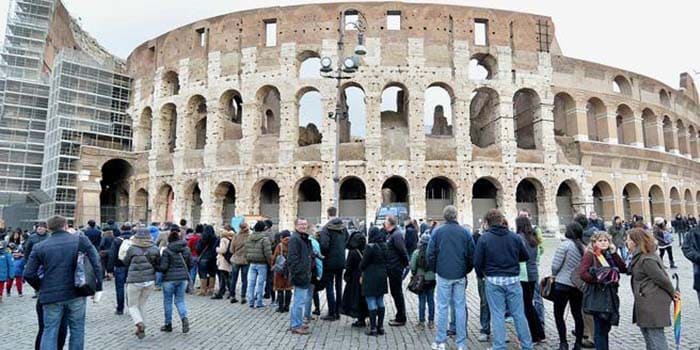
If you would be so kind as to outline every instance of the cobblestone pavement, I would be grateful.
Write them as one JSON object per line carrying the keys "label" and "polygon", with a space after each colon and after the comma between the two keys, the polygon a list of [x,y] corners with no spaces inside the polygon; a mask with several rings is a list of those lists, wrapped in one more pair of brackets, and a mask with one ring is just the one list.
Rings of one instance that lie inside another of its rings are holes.
{"label": "cobblestone pavement", "polygon": [[[378,337],[368,337],[360,330],[349,327],[352,320],[345,317],[336,322],[313,321],[311,329],[313,334],[306,336],[293,335],[287,331],[289,324],[289,314],[277,314],[273,308],[252,309],[240,304],[231,304],[225,300],[212,300],[203,297],[187,296],[188,311],[192,329],[188,335],[179,332],[180,324],[175,320],[173,333],[163,333],[159,331],[162,321],[162,293],[154,292],[149,299],[146,316],[147,334],[146,339],[138,340],[133,334],[133,327],[128,315],[118,316],[114,314],[115,297],[113,284],[107,281],[103,300],[98,304],[88,303],[86,333],[86,349],[93,349],[326,349],[429,349],[434,335],[434,330],[420,330],[414,326],[417,319],[417,296],[406,292],[409,322],[408,326],[397,328],[387,327],[387,335]],[[0,306],[5,334],[13,333],[0,344],[0,348],[13,349],[31,349],[37,328],[34,307],[35,299],[30,299],[31,291],[25,297],[19,298],[14,295],[6,299]],[[674,247],[679,267],[677,271],[681,278],[681,289],[684,293],[683,324],[683,349],[698,349],[700,345],[700,310],[697,297],[692,288],[692,265],[682,257],[679,248]],[[614,327],[610,337],[611,349],[644,349],[644,343],[639,329],[631,323],[632,301],[628,277],[623,277],[620,290],[621,304],[621,319],[619,327]],[[472,273],[468,287],[468,304],[469,308],[468,333],[470,349],[487,349],[490,344],[477,342],[479,327],[476,282]],[[535,349],[554,349],[558,344],[551,303],[545,301],[547,342]],[[550,260],[558,241],[549,239],[545,244],[547,249],[540,270],[543,275],[548,273]],[[391,296],[386,295],[388,318],[394,317],[394,310]],[[666,332],[670,344],[674,340],[669,327]],[[510,339],[515,339],[512,326],[508,325]],[[321,294],[322,309],[325,306],[325,296]],[[516,344],[510,343],[508,349],[517,349]],[[567,324],[573,325],[571,318]]]}

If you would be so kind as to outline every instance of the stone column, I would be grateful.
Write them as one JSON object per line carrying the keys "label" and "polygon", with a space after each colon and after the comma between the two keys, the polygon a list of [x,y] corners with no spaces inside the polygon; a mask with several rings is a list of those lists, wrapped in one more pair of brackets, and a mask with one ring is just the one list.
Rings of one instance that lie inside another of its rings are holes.
{"label": "stone column", "polygon": [[[585,107],[585,101],[583,104],[583,108],[578,107],[572,112],[574,115],[574,120],[571,122],[574,126],[572,131],[572,135],[575,141],[589,141],[588,132],[589,134],[588,125],[588,117],[587,110]],[[572,119],[568,119],[569,113],[567,111],[567,126],[570,125],[569,122]]]}
{"label": "stone column", "polygon": [[617,115],[616,113],[607,113],[596,116],[596,120],[599,130],[602,130],[604,135],[599,135],[599,139],[603,142],[614,144],[618,144],[617,131],[616,119]]}
{"label": "stone column", "polygon": [[676,127],[676,123],[672,121],[668,127],[663,126],[664,142],[664,146],[668,143],[668,152],[673,154],[680,155],[678,144],[678,136]]}
{"label": "stone column", "polygon": [[661,122],[657,116],[653,116],[649,122],[645,123],[645,130],[647,138],[648,139],[644,141],[647,143],[647,147],[656,150],[660,151],[664,151],[663,136],[664,138],[663,126]]}
{"label": "stone column", "polygon": [[696,132],[691,133],[689,131],[689,139],[690,151],[691,159],[696,160],[696,161],[700,160],[700,152],[699,150],[700,144],[698,141],[698,137]]}
{"label": "stone column", "polygon": [[408,142],[409,152],[409,159],[414,164],[422,164],[426,158],[426,137],[424,129],[425,121],[425,113],[424,109],[425,105],[424,90],[419,84],[410,84],[407,88],[409,92],[409,109],[406,114],[408,119],[408,129],[409,133],[408,138],[412,142]]}
{"label": "stone column", "polygon": [[418,177],[412,177],[406,180],[409,182],[409,202],[410,206],[409,211],[411,218],[426,218],[427,212],[427,204],[425,196],[426,191],[423,185],[427,183],[423,177],[419,175]]}
{"label": "stone column", "polygon": [[495,138],[495,143],[501,146],[502,160],[503,164],[515,164],[517,153],[517,145],[515,137],[512,99],[513,93],[510,89],[506,88],[498,91],[499,96],[498,111],[497,110],[498,119],[495,123],[496,125],[495,129],[496,133]]}
{"label": "stone column", "polygon": [[546,191],[551,194],[547,196],[544,195],[540,196],[538,194],[538,203],[541,199],[543,202],[544,213],[540,213],[539,218],[539,223],[541,227],[542,225],[543,232],[552,233],[557,233],[559,230],[559,219],[557,211],[556,196],[556,191]]}
{"label": "stone column", "polygon": [[285,182],[279,182],[280,189],[279,208],[279,227],[293,227],[293,222],[297,212],[296,197],[294,191],[295,191],[295,187],[293,183]]}
{"label": "stone column", "polygon": [[201,192],[200,197],[202,201],[200,212],[200,222],[215,225],[216,230],[222,228],[220,211],[220,207],[218,205],[219,211],[216,211],[217,206],[215,202],[215,197],[213,193],[215,186],[212,186],[211,181],[206,178],[200,178],[198,184]]}
{"label": "stone column", "polygon": [[688,137],[688,131],[685,127],[682,131],[678,132],[679,151],[681,151],[683,156],[690,158],[691,158],[690,149],[690,145]]}
{"label": "stone column", "polygon": [[224,126],[225,119],[217,101],[208,101],[207,106],[206,137],[206,141],[204,149],[204,167],[210,169],[215,169],[217,166],[217,155],[219,146],[223,140],[225,131]]}
{"label": "stone column", "polygon": [[191,213],[191,194],[186,194],[185,192],[187,187],[183,182],[178,182],[174,184],[173,191],[174,191],[173,212],[173,219],[178,220],[183,218],[189,221],[187,222],[192,222]]}
{"label": "stone column", "polygon": [[278,165],[287,165],[293,163],[294,159],[294,153],[298,143],[298,103],[294,100],[281,101],[280,107],[281,113],[281,128],[279,134],[279,148]]}
{"label": "stone column", "polygon": [[629,145],[641,148],[644,148],[644,139],[642,118],[636,115],[630,118],[623,119],[623,123],[622,125],[624,136],[625,143]]}
{"label": "stone column", "polygon": [[366,108],[366,124],[365,149],[365,158],[368,164],[378,162],[382,160],[381,133],[381,95],[378,91],[368,90],[366,93],[365,99],[367,103]]}
{"label": "stone column", "polygon": [[261,118],[260,104],[255,102],[244,103],[243,109],[242,128],[242,138],[240,142],[239,153],[240,164],[244,166],[248,166],[252,164],[253,150],[257,139],[260,134]]}
{"label": "stone column", "polygon": [[455,139],[456,149],[456,157],[458,164],[463,164],[472,160],[472,143],[470,135],[470,121],[469,108],[471,100],[455,96],[453,97],[452,110],[452,115],[453,135]]}
{"label": "stone column", "polygon": [[544,164],[554,164],[557,160],[557,148],[554,133],[553,106],[552,102],[540,102],[540,111],[539,116],[533,122],[534,133],[536,148],[544,151]]}

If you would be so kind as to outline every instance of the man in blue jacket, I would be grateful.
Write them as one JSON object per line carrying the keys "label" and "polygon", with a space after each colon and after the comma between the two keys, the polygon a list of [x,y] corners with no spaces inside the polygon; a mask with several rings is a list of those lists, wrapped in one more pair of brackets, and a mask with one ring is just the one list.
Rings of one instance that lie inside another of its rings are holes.
{"label": "man in blue jacket", "polygon": [[433,350],[445,349],[447,338],[448,314],[448,306],[454,303],[457,337],[455,341],[459,349],[466,349],[466,299],[465,294],[467,274],[473,269],[473,259],[474,245],[471,233],[457,223],[457,209],[451,205],[444,208],[443,213],[445,223],[434,230],[431,234],[431,238],[428,248],[428,263],[432,270],[436,272],[437,288],[437,330],[435,341],[432,345]]}
{"label": "man in blue jacket", "polygon": [[[24,277],[33,287],[39,291],[39,301],[43,309],[43,319],[45,328],[41,340],[42,348],[57,348],[59,326],[63,317],[67,319],[70,331],[69,349],[84,349],[86,298],[77,294],[74,284],[75,269],[78,252],[84,252],[93,268],[96,281],[96,291],[102,291],[102,277],[100,261],[97,251],[88,238],[83,235],[72,235],[66,231],[67,227],[67,219],[60,216],[54,216],[46,222],[51,235],[44,241],[35,246],[25,268]],[[39,269],[43,268],[43,278]]]}
{"label": "man in blue jacket", "polygon": [[532,350],[532,341],[524,309],[523,293],[520,281],[520,262],[528,261],[529,255],[520,237],[505,226],[505,216],[497,209],[492,209],[487,212],[485,219],[488,228],[479,239],[474,256],[474,267],[479,278],[485,278],[485,290],[491,314],[492,325],[493,345],[492,350],[506,350],[505,314],[508,310],[513,318],[522,350]]}

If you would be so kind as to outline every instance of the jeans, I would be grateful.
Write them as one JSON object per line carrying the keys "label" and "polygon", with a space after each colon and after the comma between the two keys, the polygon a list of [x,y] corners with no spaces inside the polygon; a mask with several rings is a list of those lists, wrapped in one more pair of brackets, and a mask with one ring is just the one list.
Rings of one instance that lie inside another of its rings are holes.
{"label": "jeans", "polygon": [[406,313],[405,302],[403,292],[403,270],[389,269],[388,272],[388,279],[390,291],[397,311],[395,319],[396,322],[406,322]]}
{"label": "jeans", "polygon": [[219,285],[219,289],[217,293],[217,296],[219,296],[223,297],[225,293],[227,288],[229,289],[229,296],[232,297],[235,295],[235,291],[230,290],[230,277],[231,273],[227,271],[223,270],[218,270]]}
{"label": "jeans", "polygon": [[665,254],[667,251],[669,260],[671,266],[673,266],[675,265],[673,255],[673,251],[672,246],[668,246],[668,247],[661,249],[659,249],[659,255],[662,261]]}
{"label": "jeans", "polygon": [[[44,316],[43,307],[37,299],[35,306],[35,310],[37,315],[38,325],[38,331],[35,340],[35,350],[41,350],[41,340],[42,340],[45,327],[44,326]],[[67,324],[66,316],[64,313],[64,317],[61,320],[58,331],[57,341],[57,345],[55,348],[59,349],[63,349],[66,342],[68,325]]]}
{"label": "jeans", "polygon": [[595,350],[609,350],[609,341],[608,336],[611,329],[611,325],[609,321],[608,321],[595,315],[592,317],[594,318],[595,336]]}
{"label": "jeans", "polygon": [[125,286],[127,274],[127,267],[122,267],[114,266],[114,281],[117,303],[116,310],[120,312],[124,311],[125,290]]}
{"label": "jeans", "polygon": [[485,293],[485,280],[482,278],[477,278],[479,298],[480,298],[480,323],[481,329],[479,333],[489,335],[491,334],[490,321],[490,312],[487,299]]}
{"label": "jeans", "polygon": [[567,330],[564,315],[567,304],[570,304],[570,311],[575,323],[575,331],[576,343],[581,343],[583,336],[583,332],[584,324],[582,312],[582,294],[577,288],[557,283],[555,283],[554,288],[553,302],[554,306],[554,315],[560,343],[567,343]]}
{"label": "jeans", "polygon": [[69,346],[69,350],[82,350],[84,347],[85,325],[86,297],[79,297],[70,300],[49,304],[43,304],[43,318],[44,328],[41,343],[41,350],[55,350],[57,346],[59,330],[62,319],[65,317],[70,331]]}
{"label": "jeans", "polygon": [[163,290],[163,296],[164,314],[165,324],[172,324],[172,311],[173,299],[181,320],[187,317],[187,310],[185,302],[185,294],[187,287],[188,281],[165,281],[162,286]]}
{"label": "jeans", "polygon": [[153,285],[147,286],[145,287],[134,284],[127,284],[126,291],[127,289],[127,302],[129,313],[133,320],[134,324],[144,323],[145,307],[151,291],[153,289]]}
{"label": "jeans", "polygon": [[381,296],[365,296],[368,307],[368,310],[371,311],[377,310],[379,308],[384,308],[385,306],[384,304],[383,295],[379,295]]}
{"label": "jeans", "polygon": [[307,296],[305,300],[304,310],[303,317],[306,318],[311,318],[311,309],[312,301],[318,294],[314,292],[314,287],[312,284],[310,287],[305,289],[307,292]]}
{"label": "jeans", "polygon": [[434,299],[434,295],[435,287],[425,291],[418,295],[419,303],[418,307],[419,315],[419,322],[425,322],[425,309],[427,303],[428,311],[428,321],[434,321],[435,306]]}
{"label": "jeans", "polygon": [[520,282],[523,292],[524,311],[528,324],[532,341],[537,342],[541,341],[545,339],[545,333],[535,308],[534,301],[533,303],[536,281],[532,281],[530,282]]}
{"label": "jeans", "polygon": [[533,299],[534,307],[538,318],[540,322],[543,329],[545,328],[545,309],[543,299],[541,295],[540,285],[535,281],[535,287]]}
{"label": "jeans", "polygon": [[241,278],[241,298],[246,298],[248,282],[247,278],[249,266],[248,264],[242,265],[236,264],[232,265],[231,279],[230,292],[232,297],[235,296],[236,286],[238,281],[239,271]]}
{"label": "jeans", "polygon": [[[342,281],[343,268],[340,269],[326,270],[323,272],[323,276],[326,280],[326,294],[328,306],[328,315],[339,315],[339,307],[342,303]],[[335,285],[335,289],[333,288]]]}
{"label": "jeans", "polygon": [[530,332],[524,310],[523,293],[521,286],[519,282],[507,285],[498,285],[491,283],[487,279],[485,289],[490,310],[493,336],[492,350],[506,350],[506,344],[505,314],[507,310],[512,317],[522,350],[532,350],[532,342]]}
{"label": "jeans", "polygon": [[447,340],[448,314],[448,309],[450,302],[454,303],[456,326],[456,337],[455,341],[458,347],[466,347],[466,300],[465,296],[466,282],[465,278],[449,280],[436,275],[437,283],[437,302],[438,306],[437,325],[437,331],[435,341],[438,344],[444,344]]}
{"label": "jeans", "polygon": [[155,275],[155,284],[157,287],[161,287],[163,283],[163,273],[161,272],[157,272],[156,270]]}
{"label": "jeans", "polygon": [[646,350],[668,350],[668,345],[666,337],[664,333],[664,328],[640,328],[646,344]]}
{"label": "jeans", "polygon": [[295,329],[300,328],[303,324],[303,316],[304,316],[306,307],[308,303],[309,292],[312,288],[303,288],[295,286],[293,294],[293,299],[290,311],[290,328]]}
{"label": "jeans", "polygon": [[192,262],[192,266],[189,271],[190,277],[191,280],[193,284],[196,282],[196,278],[198,274],[198,257],[194,256],[191,257]]}
{"label": "jeans", "polygon": [[252,263],[249,268],[248,275],[248,283],[250,287],[247,292],[248,302],[249,306],[263,307],[263,293],[265,285],[267,273],[267,264],[262,264]]}

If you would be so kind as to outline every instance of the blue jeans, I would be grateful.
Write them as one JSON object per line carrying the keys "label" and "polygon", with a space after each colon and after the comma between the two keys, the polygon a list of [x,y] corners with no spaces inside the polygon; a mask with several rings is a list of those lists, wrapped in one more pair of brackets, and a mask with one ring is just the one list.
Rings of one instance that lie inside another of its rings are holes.
{"label": "blue jeans", "polygon": [[419,322],[425,322],[425,314],[426,302],[428,309],[428,321],[434,321],[435,304],[434,303],[434,294],[435,288],[433,287],[426,291],[425,291],[418,295],[419,301],[418,310],[419,308]]}
{"label": "blue jeans", "polygon": [[306,318],[311,318],[311,311],[312,301],[315,295],[314,290],[314,286],[312,283],[309,288],[303,289],[307,291],[307,296],[305,300],[304,310],[303,317]]}
{"label": "blue jeans", "polygon": [[595,350],[609,350],[609,333],[611,329],[611,323],[603,318],[593,315],[594,322],[594,326]]}
{"label": "blue jeans", "polygon": [[477,278],[478,288],[478,292],[480,300],[480,327],[481,325],[480,333],[482,334],[491,335],[490,320],[490,312],[487,299],[485,293],[485,280],[482,278]]}
{"label": "blue jeans", "polygon": [[492,283],[486,280],[485,291],[491,313],[491,326],[493,334],[492,347],[493,350],[506,350],[506,340],[505,315],[507,310],[512,317],[521,346],[521,350],[533,350],[531,336],[524,310],[523,292],[519,281],[513,284],[501,286]]}
{"label": "blue jeans", "polygon": [[193,257],[191,258],[192,262],[192,266],[189,271],[191,281],[194,283],[196,282],[196,279],[198,271],[198,257]]}
{"label": "blue jeans", "polygon": [[373,311],[378,309],[379,308],[383,308],[385,307],[383,297],[383,295],[379,296],[365,296],[368,307],[368,310]]}
{"label": "blue jeans", "polygon": [[465,295],[466,279],[462,278],[451,280],[445,279],[436,274],[437,284],[437,302],[438,306],[437,331],[435,341],[438,344],[444,344],[447,340],[448,314],[449,303],[454,303],[455,316],[456,322],[456,337],[455,342],[458,347],[466,347],[466,300]]}
{"label": "blue jeans", "polygon": [[125,286],[127,274],[127,267],[122,267],[114,266],[114,276],[117,305],[116,309],[120,312],[124,312],[125,290]]}
{"label": "blue jeans", "polygon": [[303,318],[307,304],[309,304],[309,297],[311,288],[302,288],[295,286],[293,293],[293,299],[290,311],[290,329],[297,329],[303,325]]}
{"label": "blue jeans", "polygon": [[267,272],[267,264],[262,264],[252,263],[249,268],[248,275],[248,283],[251,287],[247,290],[248,303],[250,307],[256,306],[257,307],[263,307],[263,295]]}
{"label": "blue jeans", "polygon": [[247,278],[248,275],[249,265],[232,264],[231,280],[230,293],[231,297],[235,297],[236,286],[238,281],[239,271],[241,278],[241,298],[246,298],[248,282]]}
{"label": "blue jeans", "polygon": [[188,281],[166,281],[162,283],[163,293],[163,300],[165,324],[171,324],[172,320],[172,312],[173,298],[181,320],[187,317],[187,310],[185,302],[185,297]]}
{"label": "blue jeans", "polygon": [[155,285],[158,287],[162,287],[163,281],[163,273],[161,272],[157,272],[156,270],[155,275]]}
{"label": "blue jeans", "polygon": [[57,348],[58,334],[62,318],[65,316],[68,325],[70,337],[69,340],[69,350],[82,350],[84,346],[85,325],[86,297],[80,297],[69,300],[50,304],[43,304],[43,315],[44,329],[41,341],[41,350],[54,350]]}
{"label": "blue jeans", "polygon": [[[542,328],[545,328],[545,311],[543,299],[541,295],[540,287],[540,283],[535,283],[535,287],[534,294],[533,303],[539,320],[542,325]],[[537,282],[540,279],[536,279]]]}

